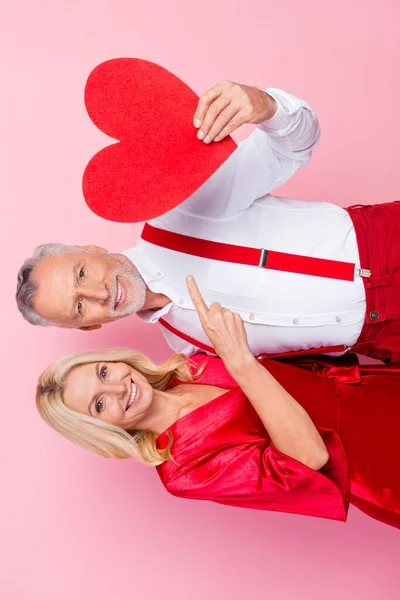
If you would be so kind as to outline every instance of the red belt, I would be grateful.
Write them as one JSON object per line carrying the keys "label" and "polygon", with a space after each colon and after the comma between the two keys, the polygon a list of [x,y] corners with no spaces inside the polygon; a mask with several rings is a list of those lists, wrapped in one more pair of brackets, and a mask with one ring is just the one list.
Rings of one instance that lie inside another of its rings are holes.
{"label": "red belt", "polygon": [[[354,263],[297,255],[269,250],[236,245],[202,239],[160,229],[146,223],[141,236],[143,240],[163,248],[203,258],[258,267],[275,270],[307,275],[349,281],[353,281],[356,273]],[[359,275],[363,275],[360,269]]]}
{"label": "red belt", "polygon": [[[348,281],[353,281],[356,273],[355,264],[346,262],[310,257],[235,245],[201,239],[161,229],[146,223],[141,236],[144,241],[171,250],[198,257],[288,272]],[[284,357],[325,353],[344,352],[350,350],[345,345],[340,345],[311,349],[269,355],[263,354],[263,357]],[[159,323],[172,333],[191,344],[205,351],[215,354],[214,348],[195,339],[180,331],[160,317]],[[357,275],[364,277],[370,277],[370,272],[365,269],[359,269]]]}

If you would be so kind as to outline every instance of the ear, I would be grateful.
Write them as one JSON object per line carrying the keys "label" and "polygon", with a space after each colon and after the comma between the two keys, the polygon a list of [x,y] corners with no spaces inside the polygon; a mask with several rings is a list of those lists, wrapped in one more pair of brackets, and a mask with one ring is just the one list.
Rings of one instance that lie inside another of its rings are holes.
{"label": "ear", "polygon": [[83,249],[89,252],[95,253],[99,253],[104,254],[109,252],[105,249],[101,247],[94,245],[85,245],[87,246],[82,246]]}
{"label": "ear", "polygon": [[89,331],[99,329],[103,326],[101,324],[97,324],[97,325],[84,326],[79,328],[81,330],[85,331]]}

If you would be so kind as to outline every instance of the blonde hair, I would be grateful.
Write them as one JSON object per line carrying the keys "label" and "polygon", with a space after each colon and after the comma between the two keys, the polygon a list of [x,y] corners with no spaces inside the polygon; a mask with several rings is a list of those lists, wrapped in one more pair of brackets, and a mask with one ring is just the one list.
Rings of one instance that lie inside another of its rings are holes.
{"label": "blonde hair", "polygon": [[71,370],[80,365],[97,362],[124,362],[142,374],[154,389],[164,391],[173,377],[183,381],[192,381],[199,376],[203,367],[194,376],[190,367],[190,361],[184,354],[176,354],[167,361],[158,366],[142,353],[128,349],[103,349],[64,356],[53,363],[40,376],[36,393],[36,406],[43,420],[50,426],[72,442],[101,456],[109,458],[133,458],[147,465],[155,466],[171,458],[172,437],[170,436],[168,446],[161,450],[157,449],[155,434],[149,431],[136,430],[128,431],[94,417],[75,412],[64,404],[63,396],[65,380]]}

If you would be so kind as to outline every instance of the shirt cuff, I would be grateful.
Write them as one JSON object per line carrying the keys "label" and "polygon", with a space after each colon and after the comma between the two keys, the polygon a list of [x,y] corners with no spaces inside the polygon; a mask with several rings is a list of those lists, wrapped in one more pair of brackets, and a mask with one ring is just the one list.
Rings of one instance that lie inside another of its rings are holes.
{"label": "shirt cuff", "polygon": [[275,131],[284,129],[293,123],[293,118],[294,114],[303,108],[306,108],[312,112],[311,108],[309,107],[307,103],[280,89],[276,88],[268,88],[265,90],[276,102],[278,107],[276,113],[269,119],[257,125],[257,127],[267,132],[270,131]]}

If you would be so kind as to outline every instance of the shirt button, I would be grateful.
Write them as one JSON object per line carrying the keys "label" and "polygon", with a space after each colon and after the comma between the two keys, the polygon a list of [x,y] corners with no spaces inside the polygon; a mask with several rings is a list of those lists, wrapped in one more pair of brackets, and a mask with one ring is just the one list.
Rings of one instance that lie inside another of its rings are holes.
{"label": "shirt button", "polygon": [[255,318],[255,314],[254,313],[250,313],[249,315],[249,319],[252,320],[256,319]]}
{"label": "shirt button", "polygon": [[294,320],[293,318],[293,324],[297,325],[298,323],[299,325],[299,321],[296,317]]}
{"label": "shirt button", "polygon": [[336,319],[336,322],[340,323],[342,320],[340,316],[336,316],[335,321]]}
{"label": "shirt button", "polygon": [[379,317],[379,313],[376,311],[374,310],[370,312],[369,315],[372,321],[373,320],[377,320]]}

